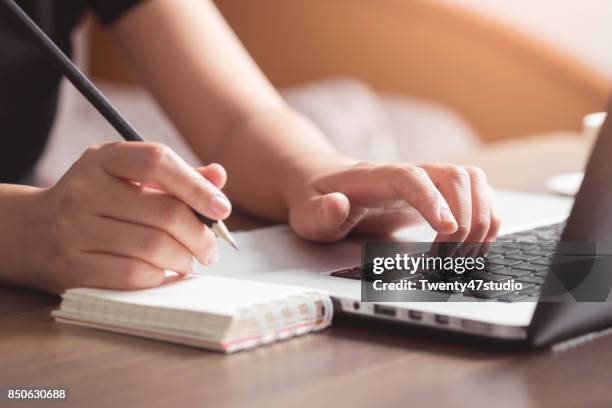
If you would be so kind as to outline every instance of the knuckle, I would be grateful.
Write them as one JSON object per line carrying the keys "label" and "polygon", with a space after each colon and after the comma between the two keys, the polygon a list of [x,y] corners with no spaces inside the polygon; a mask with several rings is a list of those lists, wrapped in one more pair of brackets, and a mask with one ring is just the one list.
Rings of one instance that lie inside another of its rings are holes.
{"label": "knuckle", "polygon": [[88,160],[92,158],[98,154],[100,150],[101,146],[99,145],[95,145],[97,146],[92,146],[87,148],[81,155],[81,159],[86,160]]}
{"label": "knuckle", "polygon": [[405,165],[403,166],[397,166],[396,169],[397,174],[400,179],[409,178],[419,178],[426,177],[427,173],[425,169],[415,166]]}
{"label": "knuckle", "polygon": [[487,179],[486,174],[481,168],[474,166],[468,166],[464,168],[470,176],[474,179],[482,180],[484,181]]}
{"label": "knuckle", "polygon": [[123,146],[126,143],[122,142],[111,142],[109,143],[99,144],[88,147],[84,152],[81,157],[87,160],[93,160],[97,156],[103,152]]}
{"label": "knuckle", "polygon": [[484,216],[482,216],[477,218],[473,221],[472,228],[473,229],[480,233],[486,232],[490,227],[491,223],[489,218]]}
{"label": "knuckle", "polygon": [[166,145],[158,143],[146,143],[143,147],[143,151],[144,165],[145,169],[149,171],[154,171],[158,169],[166,159],[169,154],[170,149]]}
{"label": "knuckle", "polygon": [[460,166],[450,165],[452,166],[448,166],[447,171],[450,180],[459,184],[465,184],[469,183],[469,179],[470,175],[466,169]]}
{"label": "knuckle", "polygon": [[395,185],[398,190],[408,193],[415,199],[423,193],[423,186],[422,182],[425,177],[428,177],[427,173],[423,168],[412,166],[397,166],[392,168],[395,173]]}

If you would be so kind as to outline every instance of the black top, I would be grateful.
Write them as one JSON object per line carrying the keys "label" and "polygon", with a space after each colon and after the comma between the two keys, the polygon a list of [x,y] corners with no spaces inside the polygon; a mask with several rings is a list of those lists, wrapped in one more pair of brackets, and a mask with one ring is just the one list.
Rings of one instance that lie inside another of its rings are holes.
{"label": "black top", "polygon": [[[59,72],[38,48],[31,38],[25,34],[0,0],[0,183],[19,183],[28,178],[44,149],[55,117],[61,76]],[[102,24],[111,24],[130,8],[143,0],[18,0],[17,2],[31,17],[67,55],[71,55],[70,35],[86,11],[93,10]]]}

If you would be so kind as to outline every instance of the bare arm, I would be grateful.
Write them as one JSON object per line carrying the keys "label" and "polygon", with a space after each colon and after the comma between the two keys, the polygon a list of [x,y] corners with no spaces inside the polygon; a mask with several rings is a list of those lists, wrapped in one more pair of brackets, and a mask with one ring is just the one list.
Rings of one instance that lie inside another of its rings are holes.
{"label": "bare arm", "polygon": [[82,286],[133,289],[155,286],[165,281],[167,270],[188,274],[195,259],[205,265],[215,262],[218,253],[212,232],[197,220],[190,207],[214,219],[225,219],[232,209],[221,190],[227,181],[227,191],[237,206],[263,217],[288,221],[297,234],[316,241],[336,241],[355,229],[376,234],[388,234],[424,218],[438,233],[438,241],[478,242],[494,240],[500,225],[485,175],[478,169],[442,164],[368,164],[341,156],[306,118],[288,108],[243,49],[210,1],[201,0],[148,0],[126,15],[109,30],[181,132],[204,162],[219,161],[227,170],[216,164],[194,170],[166,146],[147,143],[113,143],[89,149],[55,185],[46,189],[0,185],[0,280],[59,293],[69,287]]}
{"label": "bare arm", "polygon": [[287,193],[294,179],[310,174],[312,167],[320,168],[323,163],[338,164],[339,156],[319,131],[300,115],[290,110],[282,99],[257,67],[211,2],[200,0],[149,0],[121,20],[111,29],[111,33],[162,106],[201,159],[221,163],[229,172],[227,192],[235,205],[265,218],[287,219]]}
{"label": "bare arm", "polygon": [[228,171],[227,192],[237,206],[260,216],[288,221],[297,233],[307,238],[322,241],[333,241],[343,237],[355,228],[371,233],[390,233],[423,217],[439,234],[438,239],[456,241],[478,241],[494,239],[499,226],[492,202],[492,193],[483,173],[477,169],[448,165],[383,165],[361,164],[336,152],[319,130],[300,114],[290,109],[260,71],[225,22],[211,1],[195,0],[148,0],[111,27],[111,33],[183,135],[202,159],[221,163]]}

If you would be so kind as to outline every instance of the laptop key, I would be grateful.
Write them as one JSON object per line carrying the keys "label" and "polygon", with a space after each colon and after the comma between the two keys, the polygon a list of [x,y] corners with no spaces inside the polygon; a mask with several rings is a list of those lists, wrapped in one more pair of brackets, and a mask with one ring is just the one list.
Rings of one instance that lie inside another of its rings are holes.
{"label": "laptop key", "polygon": [[504,265],[493,262],[486,262],[485,265],[485,267],[483,271],[490,271],[492,272],[501,269],[505,267]]}
{"label": "laptop key", "polygon": [[539,296],[540,292],[540,289],[536,287],[530,287],[532,288],[527,288],[520,291],[519,294],[527,296]]}
{"label": "laptop key", "polygon": [[421,274],[413,274],[415,275],[411,275],[393,280],[393,282],[398,282],[403,281],[407,282],[414,281],[418,281],[426,278],[425,275]]}
{"label": "laptop key", "polygon": [[554,250],[551,249],[551,250],[539,248],[530,248],[525,250],[526,254],[542,256],[550,256],[554,255]]}
{"label": "laptop key", "polygon": [[503,257],[504,257],[510,254],[519,254],[521,251],[519,249],[513,248],[502,248],[497,247],[490,249],[487,254],[499,255]]}
{"label": "laptop key", "polygon": [[498,274],[494,273],[478,272],[477,273],[473,273],[469,276],[474,279],[480,279],[495,282],[499,282],[504,281],[510,279],[510,276],[506,275]]}
{"label": "laptop key", "polygon": [[526,275],[530,275],[532,273],[529,271],[523,270],[519,270],[508,268],[504,268],[502,269],[494,271],[496,272],[494,273],[507,275],[511,277],[517,277]]}
{"label": "laptop key", "polygon": [[523,276],[517,278],[517,281],[522,282],[532,283],[537,284],[543,284],[545,280],[543,277],[537,276]]}
{"label": "laptop key", "polygon": [[497,298],[498,301],[507,302],[516,302],[521,300],[527,298],[527,295],[522,294],[518,292],[513,292],[505,295],[503,295]]}
{"label": "laptop key", "polygon": [[513,269],[526,270],[532,272],[546,271],[550,269],[550,267],[542,265],[538,265],[530,263],[525,262],[517,265],[513,265],[512,267]]}
{"label": "laptop key", "polygon": [[554,257],[546,256],[548,257],[541,257],[535,260],[532,260],[531,263],[538,265],[548,266],[552,265],[554,261]]}
{"label": "laptop key", "polygon": [[521,234],[517,235],[517,242],[530,242],[528,243],[534,242],[539,240],[538,236],[530,233],[531,234]]}
{"label": "laptop key", "polygon": [[472,295],[474,297],[484,299],[493,299],[512,293],[511,291],[507,291],[499,290],[501,291],[485,290],[471,290],[468,295]]}
{"label": "laptop key", "polygon": [[521,261],[517,260],[509,259],[505,258],[500,260],[495,260],[495,262],[490,262],[486,265],[495,267],[496,266],[511,266],[516,265],[521,263]]}
{"label": "laptop key", "polygon": [[537,244],[524,242],[513,242],[511,243],[505,244],[501,247],[506,250],[517,250],[521,251],[534,250],[538,249],[539,247]]}
{"label": "laptop key", "polygon": [[518,253],[520,254],[511,254],[504,257],[507,259],[517,260],[524,261],[532,261],[537,259],[541,257],[542,256],[537,255]]}
{"label": "laptop key", "polygon": [[489,252],[485,255],[485,259],[487,260],[491,260],[500,259],[504,258],[503,252],[493,253],[494,252]]}

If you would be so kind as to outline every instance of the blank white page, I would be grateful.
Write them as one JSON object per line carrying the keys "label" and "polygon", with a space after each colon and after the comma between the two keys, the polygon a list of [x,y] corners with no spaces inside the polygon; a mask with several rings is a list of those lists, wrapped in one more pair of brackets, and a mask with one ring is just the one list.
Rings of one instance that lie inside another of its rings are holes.
{"label": "blank white page", "polygon": [[267,303],[272,301],[285,299],[289,296],[315,292],[298,287],[208,276],[191,276],[174,282],[168,283],[156,288],[133,291],[122,291],[86,288],[70,289],[65,296],[81,295],[94,297],[101,300],[120,302],[130,304],[190,311],[229,316],[234,316],[237,310],[250,307],[256,304]]}

